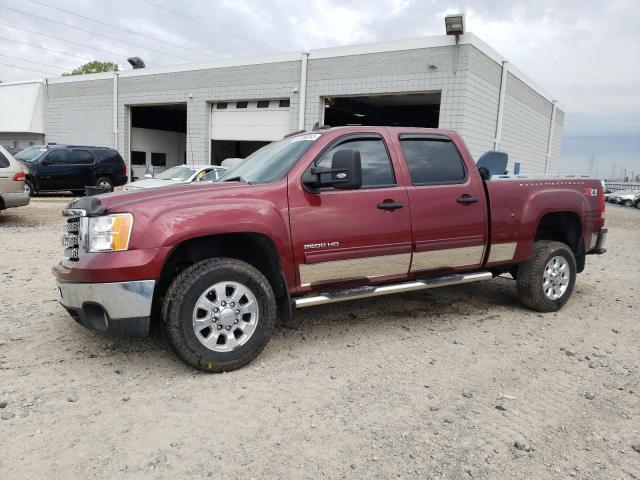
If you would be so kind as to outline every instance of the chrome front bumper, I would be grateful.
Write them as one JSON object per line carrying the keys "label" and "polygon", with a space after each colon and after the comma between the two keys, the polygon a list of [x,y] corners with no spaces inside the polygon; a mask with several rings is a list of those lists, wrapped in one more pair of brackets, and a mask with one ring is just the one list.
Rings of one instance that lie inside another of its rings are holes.
{"label": "chrome front bumper", "polygon": [[154,280],[108,283],[66,283],[58,282],[59,301],[78,323],[95,330],[124,335],[146,335],[149,328],[155,282]]}

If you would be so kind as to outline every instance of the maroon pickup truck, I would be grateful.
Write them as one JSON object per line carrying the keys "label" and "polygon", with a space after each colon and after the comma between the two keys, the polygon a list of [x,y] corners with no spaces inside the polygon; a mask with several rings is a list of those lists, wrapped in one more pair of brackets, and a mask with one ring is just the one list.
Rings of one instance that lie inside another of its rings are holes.
{"label": "maroon pickup truck", "polygon": [[527,307],[543,312],[557,311],[571,296],[577,274],[584,269],[586,254],[604,253],[604,193],[600,180],[567,176],[537,176],[491,177],[485,169],[478,169],[462,139],[452,130],[386,127],[341,127],[302,132],[265,146],[224,175],[219,182],[87,197],[76,200],[65,210],[64,260],[52,269],[58,282],[61,303],[76,321],[87,327],[116,334],[145,335],[156,320],[177,355],[195,368],[217,373],[238,368],[254,359],[269,341],[277,319],[290,322],[294,309],[334,302],[485,280],[507,272],[516,279],[519,296]]}

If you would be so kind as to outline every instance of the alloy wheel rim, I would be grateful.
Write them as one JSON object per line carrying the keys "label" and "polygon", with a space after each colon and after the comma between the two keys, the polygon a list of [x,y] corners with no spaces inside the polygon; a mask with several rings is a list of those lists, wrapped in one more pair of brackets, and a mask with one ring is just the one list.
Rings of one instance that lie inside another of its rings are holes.
{"label": "alloy wheel rim", "polygon": [[196,302],[193,310],[192,323],[196,337],[206,348],[215,352],[228,352],[243,346],[251,337],[255,331],[259,318],[259,309],[256,297],[248,287],[238,282],[226,281],[216,283],[205,289]]}
{"label": "alloy wheel rim", "polygon": [[108,182],[99,182],[101,183],[97,186],[104,191],[111,192],[112,190],[111,184]]}
{"label": "alloy wheel rim", "polygon": [[568,262],[563,256],[555,256],[547,262],[543,273],[542,284],[543,291],[546,297],[551,300],[558,300],[564,295],[569,285],[571,273]]}

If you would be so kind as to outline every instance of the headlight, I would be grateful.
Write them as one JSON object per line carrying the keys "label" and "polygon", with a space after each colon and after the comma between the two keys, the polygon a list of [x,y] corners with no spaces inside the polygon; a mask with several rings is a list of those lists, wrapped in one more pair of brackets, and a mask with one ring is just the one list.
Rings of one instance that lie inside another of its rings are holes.
{"label": "headlight", "polygon": [[88,222],[88,252],[102,252],[127,250],[132,229],[133,223],[133,216],[128,213],[124,213],[95,217],[89,217]]}

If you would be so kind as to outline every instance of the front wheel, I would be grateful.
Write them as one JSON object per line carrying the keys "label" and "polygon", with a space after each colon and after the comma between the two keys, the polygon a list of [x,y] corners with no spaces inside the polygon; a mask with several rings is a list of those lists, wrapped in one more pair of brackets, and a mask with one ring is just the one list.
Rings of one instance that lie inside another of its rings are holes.
{"label": "front wheel", "polygon": [[213,373],[234,370],[247,364],[259,354],[268,342],[273,332],[276,316],[276,305],[275,296],[270,284],[261,272],[251,265],[239,260],[227,258],[214,258],[199,262],[187,268],[176,277],[165,296],[162,314],[164,331],[172,348],[181,359],[195,368]]}
{"label": "front wheel", "polygon": [[535,242],[529,260],[519,265],[517,280],[517,291],[522,302],[529,308],[542,312],[551,312],[559,310],[568,300],[574,287],[577,273],[576,262],[573,252],[566,244],[555,241],[541,240]]}
{"label": "front wheel", "polygon": [[624,202],[624,206],[629,207],[633,206],[633,201],[631,200],[627,200]]}

